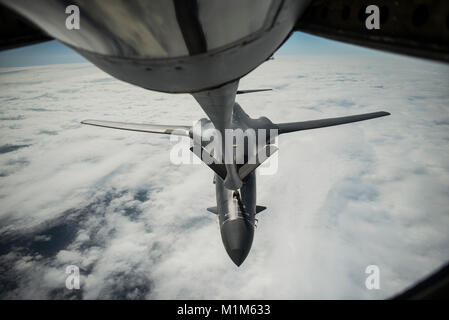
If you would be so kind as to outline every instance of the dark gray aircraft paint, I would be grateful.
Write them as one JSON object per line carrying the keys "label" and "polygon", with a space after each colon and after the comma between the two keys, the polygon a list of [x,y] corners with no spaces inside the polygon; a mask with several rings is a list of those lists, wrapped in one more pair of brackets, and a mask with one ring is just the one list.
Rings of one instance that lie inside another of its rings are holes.
{"label": "dark gray aircraft paint", "polygon": [[[134,0],[76,0],[70,2],[62,0],[33,1],[25,0],[0,0],[2,4],[16,11],[40,28],[48,35],[68,45],[104,71],[119,79],[147,89],[172,93],[190,92],[209,118],[200,120],[201,126],[213,127],[219,131],[224,139],[226,129],[277,129],[280,134],[342,124],[385,116],[388,112],[378,112],[348,117],[279,124],[275,124],[265,117],[251,119],[235,101],[236,93],[251,93],[259,90],[238,90],[239,79],[270,58],[275,50],[286,40],[309,4],[309,0]],[[208,166],[213,170],[216,192],[216,206],[207,209],[218,215],[223,243],[227,252],[234,263],[239,266],[247,257],[253,241],[257,213],[266,208],[256,205],[256,178],[255,171],[262,162],[237,164],[233,155],[233,146],[225,148],[223,158]],[[156,133],[185,135],[194,138],[193,128],[185,126],[166,126],[151,124],[131,124],[93,120],[85,120],[85,124],[128,130]],[[65,8],[71,4],[79,6],[81,17],[79,30],[68,30],[65,26],[66,15]],[[256,150],[261,150],[269,156],[277,150],[270,137]],[[192,151],[203,160],[204,149],[202,144],[198,152],[194,145]],[[222,160],[232,153],[232,163],[226,163]]]}

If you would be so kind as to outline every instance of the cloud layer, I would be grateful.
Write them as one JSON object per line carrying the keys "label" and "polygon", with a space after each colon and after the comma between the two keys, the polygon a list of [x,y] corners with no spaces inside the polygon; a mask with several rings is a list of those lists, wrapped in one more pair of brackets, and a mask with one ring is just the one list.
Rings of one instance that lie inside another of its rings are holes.
{"label": "cloud layer", "polygon": [[[256,117],[265,115],[275,122],[297,121],[384,110],[393,113],[390,117],[342,126],[285,135],[280,138],[279,171],[275,176],[258,176],[258,204],[269,207],[260,215],[252,251],[243,265],[238,269],[228,257],[222,245],[216,218],[204,209],[216,203],[211,171],[203,165],[176,166],[169,163],[169,137],[82,126],[79,121],[90,119],[189,125],[205,115],[191,96],[165,94],[147,91],[118,81],[88,64],[0,69],[0,182],[0,299],[176,299],[227,298],[246,299],[351,298],[372,299],[385,298],[404,289],[437,268],[449,259],[449,196],[448,132],[449,120],[449,68],[444,65],[390,55],[374,54],[362,57],[304,56],[275,58],[241,80],[240,89],[271,88],[275,91],[238,96],[238,101],[249,115]],[[65,289],[65,267],[72,264],[81,267],[81,291]],[[365,268],[372,264],[379,265],[381,290],[367,290]]]}

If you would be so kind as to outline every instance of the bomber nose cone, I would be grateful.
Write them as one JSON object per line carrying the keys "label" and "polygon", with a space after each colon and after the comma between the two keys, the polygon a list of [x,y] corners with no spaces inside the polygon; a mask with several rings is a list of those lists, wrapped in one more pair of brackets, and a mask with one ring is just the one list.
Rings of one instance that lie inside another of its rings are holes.
{"label": "bomber nose cone", "polygon": [[229,256],[234,263],[238,266],[240,266],[246,258],[251,248],[252,243],[254,234],[254,229],[252,225],[248,222],[243,219],[239,218],[234,220],[228,220],[222,225],[221,230],[222,240],[225,248]]}
{"label": "bomber nose cone", "polygon": [[246,258],[249,252],[249,249],[245,254],[245,251],[240,249],[234,249],[230,250],[227,250],[228,253],[232,261],[238,266],[240,266]]}

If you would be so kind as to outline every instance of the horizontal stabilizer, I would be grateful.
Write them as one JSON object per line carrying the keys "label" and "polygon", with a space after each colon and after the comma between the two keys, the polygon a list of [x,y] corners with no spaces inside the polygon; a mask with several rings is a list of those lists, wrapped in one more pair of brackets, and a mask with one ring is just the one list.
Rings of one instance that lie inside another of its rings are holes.
{"label": "horizontal stabilizer", "polygon": [[298,131],[307,130],[326,127],[333,126],[355,122],[360,121],[367,120],[390,115],[391,114],[387,112],[382,111],[380,112],[369,113],[349,116],[335,118],[331,118],[299,122],[283,123],[277,124],[279,130],[279,134],[288,133]]}
{"label": "horizontal stabilizer", "polygon": [[191,147],[190,150],[193,153],[199,158],[207,165],[219,176],[224,180],[225,180],[227,173],[227,171],[225,165],[221,163],[218,164],[213,162],[209,164],[205,162],[203,160],[201,152],[208,152],[202,147],[201,146],[201,151],[196,148]]}
{"label": "horizontal stabilizer", "polygon": [[189,136],[189,132],[191,128],[190,126],[170,125],[143,124],[129,123],[118,122],[95,120],[85,120],[80,123],[84,124],[102,127],[117,129],[133,131],[152,133],[163,134],[171,134],[185,136]]}
{"label": "horizontal stabilizer", "polygon": [[212,207],[207,208],[207,211],[212,212],[210,213],[218,214],[218,210],[216,206]]}
{"label": "horizontal stabilizer", "polygon": [[265,210],[266,209],[268,208],[264,206],[261,206],[257,205],[256,208],[256,214],[257,214]]}
{"label": "horizontal stabilizer", "polygon": [[267,91],[271,91],[272,89],[270,88],[268,89],[260,89],[244,90],[237,90],[237,93],[235,94],[242,94],[251,93]]}

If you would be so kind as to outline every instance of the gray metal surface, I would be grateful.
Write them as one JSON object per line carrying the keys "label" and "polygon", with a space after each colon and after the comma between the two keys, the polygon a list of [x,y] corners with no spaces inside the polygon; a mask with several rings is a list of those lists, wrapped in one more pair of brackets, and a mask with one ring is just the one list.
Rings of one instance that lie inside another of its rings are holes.
{"label": "gray metal surface", "polygon": [[314,129],[345,124],[372,119],[376,118],[390,115],[390,113],[383,111],[379,111],[381,112],[376,112],[356,115],[334,118],[305,121],[300,122],[282,123],[277,124],[280,134],[298,131]]}
{"label": "gray metal surface", "polygon": [[255,68],[270,57],[289,35],[297,20],[310,1],[306,0],[154,0],[150,1],[140,0],[79,0],[72,2],[80,7],[80,30],[68,30],[65,26],[67,1],[61,0],[1,0],[1,3],[15,10],[53,37],[68,45],[104,71],[121,80],[149,89],[166,92],[194,92],[212,88],[237,80]]}
{"label": "gray metal surface", "polygon": [[150,133],[167,134],[171,134],[185,136],[190,136],[190,131],[191,127],[188,126],[172,125],[142,124],[128,123],[108,121],[98,120],[85,120],[80,123],[95,126],[117,129]]}
{"label": "gray metal surface", "polygon": [[246,179],[239,190],[230,190],[226,188],[223,182],[220,178],[216,177],[216,193],[219,223],[223,244],[231,260],[239,267],[246,258],[251,248],[254,236],[255,226],[256,202],[256,178],[254,170]]}

